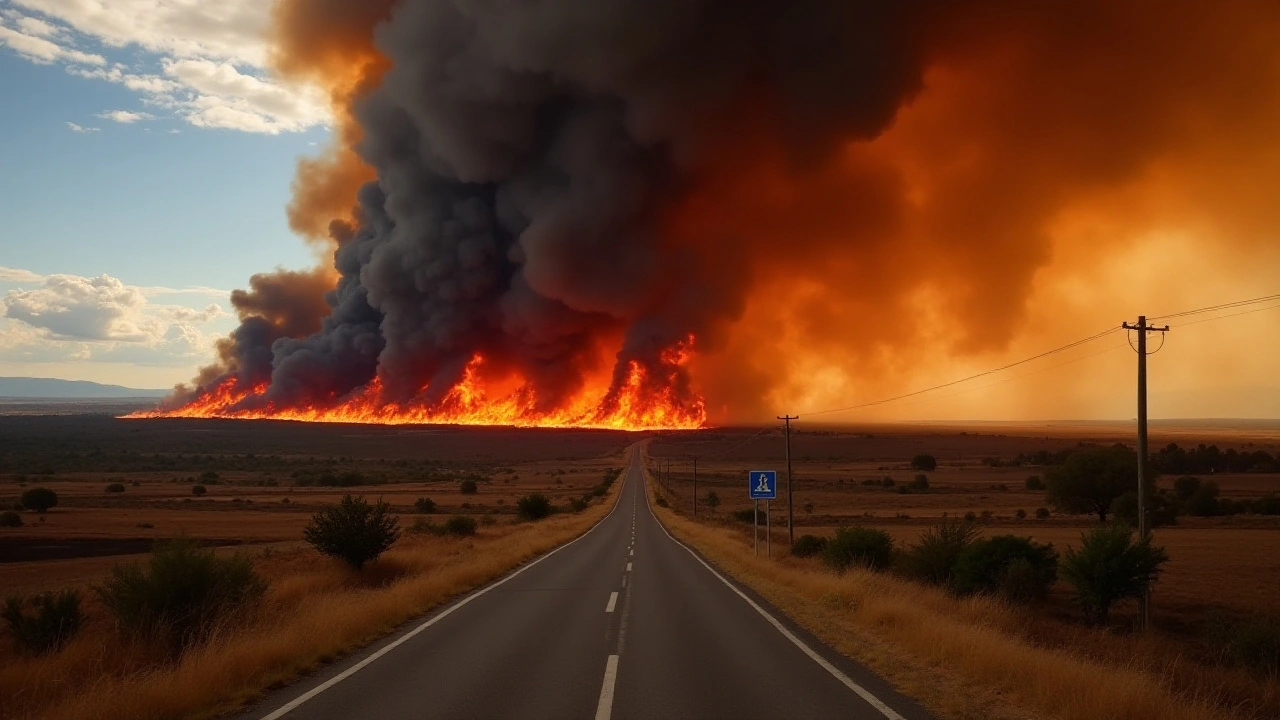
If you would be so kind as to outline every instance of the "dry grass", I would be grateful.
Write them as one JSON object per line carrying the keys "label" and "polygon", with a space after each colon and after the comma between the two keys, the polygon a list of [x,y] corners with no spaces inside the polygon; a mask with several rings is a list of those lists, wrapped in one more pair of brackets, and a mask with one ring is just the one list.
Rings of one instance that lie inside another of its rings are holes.
{"label": "dry grass", "polygon": [[1026,609],[1011,607],[989,598],[956,599],[942,591],[889,575],[857,571],[835,576],[811,562],[790,558],[775,560],[754,557],[747,532],[713,523],[698,523],[671,511],[654,507],[663,523],[680,539],[696,547],[723,570],[749,586],[837,650],[876,669],[908,695],[919,698],[941,716],[953,718],[1058,718],[1062,720],[1146,720],[1154,717],[1175,720],[1274,717],[1280,696],[1274,682],[1266,683],[1232,671],[1195,665],[1181,656],[1179,645],[1157,636],[1126,636],[1047,620]]}
{"label": "dry grass", "polygon": [[156,653],[145,647],[122,645],[96,608],[90,626],[64,650],[50,657],[12,660],[0,668],[0,697],[5,698],[0,717],[60,720],[158,719],[208,716],[232,708],[379,637],[406,622],[585,532],[614,506],[621,483],[616,483],[609,496],[578,515],[558,515],[539,523],[483,527],[477,537],[465,539],[408,536],[369,569],[358,574],[302,548],[257,559],[256,569],[271,582],[265,605],[247,625],[227,628],[210,643],[185,654],[177,663],[158,663]]}

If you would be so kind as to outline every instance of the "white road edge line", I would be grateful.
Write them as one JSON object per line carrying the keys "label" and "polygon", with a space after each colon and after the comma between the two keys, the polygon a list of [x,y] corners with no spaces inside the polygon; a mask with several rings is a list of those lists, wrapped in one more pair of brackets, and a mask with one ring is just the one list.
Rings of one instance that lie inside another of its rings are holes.
{"label": "white road edge line", "polygon": [[654,520],[670,539],[691,554],[693,558],[729,588],[765,619],[780,633],[816,663],[884,716],[888,720],[907,720],[829,662],[805,643],[781,623],[772,615],[734,585],[702,559],[697,553],[684,543],[674,537],[654,515]]}
{"label": "white road edge line", "polygon": [[594,720],[610,720],[612,711],[615,684],[616,684],[619,655],[611,653],[608,657],[601,691]]}
{"label": "white road edge line", "polygon": [[605,611],[607,613],[613,613],[615,609],[616,603],[618,599],[618,592],[614,591],[616,592],[612,592],[608,601]]}
{"label": "white road edge line", "polygon": [[[555,554],[586,537],[614,514],[621,503],[616,501],[613,509],[603,518],[581,535],[555,548],[538,558],[500,579],[471,593],[351,667],[265,716],[260,720],[278,720],[299,707],[362,669],[482,595],[506,583]],[[616,671],[616,661],[610,660],[614,666]],[[610,699],[613,690],[610,686]]]}

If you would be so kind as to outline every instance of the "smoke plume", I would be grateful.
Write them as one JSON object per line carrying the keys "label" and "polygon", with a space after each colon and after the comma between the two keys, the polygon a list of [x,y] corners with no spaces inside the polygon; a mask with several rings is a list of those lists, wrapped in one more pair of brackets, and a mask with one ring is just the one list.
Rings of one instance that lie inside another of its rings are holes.
{"label": "smoke plume", "polygon": [[284,74],[330,88],[339,128],[329,154],[301,162],[289,219],[300,234],[331,240],[333,271],[256,277],[233,301],[244,322],[221,348],[221,361],[170,402],[172,408],[233,386],[216,407],[230,413],[342,407],[346,402],[437,409],[459,401],[459,387],[513,399],[524,417],[574,410],[586,422],[655,403],[679,421],[746,418],[763,412],[779,393],[797,394],[822,368],[839,367],[845,390],[851,377],[874,378],[908,363],[898,352],[925,337],[938,337],[953,354],[973,356],[1009,348],[1025,327],[1039,282],[1062,248],[1061,224],[1087,209],[1124,227],[1111,238],[1089,240],[1099,257],[1146,229],[1199,223],[1249,245],[1276,213],[1266,193],[1226,191],[1278,175],[1278,144],[1243,141],[1272,133],[1280,114],[1280,5],[1246,2],[878,3],[843,0],[543,0],[510,4],[493,0],[284,0],[276,7],[276,64]]}

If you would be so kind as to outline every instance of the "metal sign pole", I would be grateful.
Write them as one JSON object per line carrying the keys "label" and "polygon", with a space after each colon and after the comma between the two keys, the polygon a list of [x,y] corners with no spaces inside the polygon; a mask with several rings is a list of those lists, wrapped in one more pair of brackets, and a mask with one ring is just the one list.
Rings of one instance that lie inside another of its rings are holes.
{"label": "metal sign pole", "polygon": [[753,521],[753,529],[754,551],[756,558],[759,554],[758,516],[758,507],[759,501],[757,500],[753,501],[754,506]]}
{"label": "metal sign pole", "polygon": [[771,549],[770,545],[771,539],[771,502],[766,499],[766,557],[771,559]]}

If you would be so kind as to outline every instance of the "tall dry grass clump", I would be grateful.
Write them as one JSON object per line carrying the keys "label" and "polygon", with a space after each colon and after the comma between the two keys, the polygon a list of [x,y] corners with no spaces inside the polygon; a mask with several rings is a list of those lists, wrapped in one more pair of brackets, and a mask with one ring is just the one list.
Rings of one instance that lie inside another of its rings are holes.
{"label": "tall dry grass clump", "polygon": [[[1235,672],[1185,662],[1175,644],[1154,636],[1117,636],[1098,629],[1043,620],[1032,611],[989,595],[960,597],[940,587],[854,566],[841,573],[830,572],[814,559],[754,557],[749,533],[723,523],[694,521],[669,509],[653,508],[670,533],[699,551],[722,571],[750,587],[838,651],[875,669],[908,695],[920,699],[940,716],[959,718],[1054,718],[1062,720],[1213,720],[1272,717],[1277,700],[1274,684],[1260,683]],[[949,569],[929,567],[924,573],[945,584]],[[1249,703],[1236,699],[1251,694]]]}
{"label": "tall dry grass clump", "polygon": [[215,626],[174,660],[167,645],[142,636],[122,636],[108,620],[100,599],[90,610],[87,626],[58,653],[37,657],[17,657],[0,665],[0,716],[6,720],[155,720],[214,714],[234,707],[389,633],[398,626],[437,607],[584,533],[615,506],[617,489],[579,514],[557,514],[541,522],[483,526],[472,536],[409,533],[375,562],[358,570],[305,548],[255,558],[254,571],[270,582],[253,615]]}

